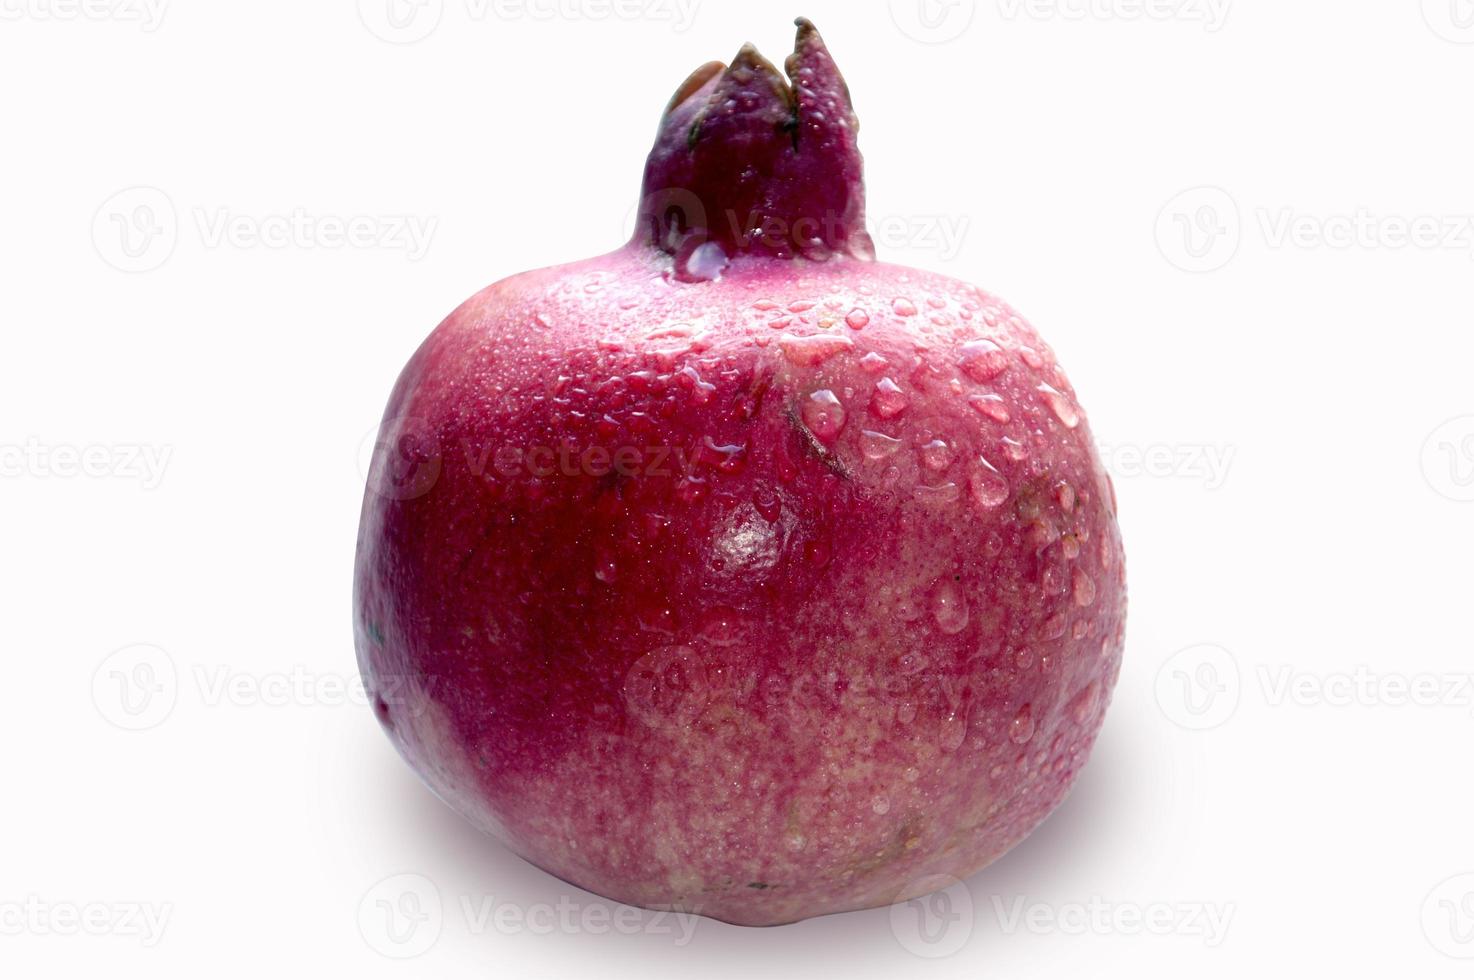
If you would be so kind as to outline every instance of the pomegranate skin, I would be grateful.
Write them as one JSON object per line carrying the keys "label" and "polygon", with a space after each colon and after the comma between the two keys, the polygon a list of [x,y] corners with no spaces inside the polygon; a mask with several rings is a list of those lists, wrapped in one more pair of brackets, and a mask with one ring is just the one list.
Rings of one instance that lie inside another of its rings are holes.
{"label": "pomegranate skin", "polygon": [[1035,330],[998,298],[956,280],[876,262],[735,255],[716,282],[678,282],[669,255],[636,243],[602,258],[508,278],[472,297],[439,326],[407,365],[390,398],[363,507],[355,581],[355,645],[378,716],[399,751],[444,801],[549,873],[612,899],[759,926],[894,902],[984,867],[1024,837],[1065,797],[1097,734],[1120,667],[1125,615],[1124,565],[1112,491],[1072,388]]}

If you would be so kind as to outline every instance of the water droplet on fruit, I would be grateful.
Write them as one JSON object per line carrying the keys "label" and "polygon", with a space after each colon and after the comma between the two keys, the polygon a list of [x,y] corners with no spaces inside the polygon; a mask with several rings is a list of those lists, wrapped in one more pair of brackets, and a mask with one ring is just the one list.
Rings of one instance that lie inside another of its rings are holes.
{"label": "water droplet on fruit", "polygon": [[890,808],[890,803],[888,797],[881,795],[874,798],[871,805],[873,812],[879,815],[884,815]]}
{"label": "water droplet on fruit", "polygon": [[1025,363],[1032,369],[1037,370],[1044,366],[1044,360],[1033,348],[1026,346],[1020,348],[1020,354]]}
{"label": "water droplet on fruit", "polygon": [[986,510],[991,510],[1001,505],[1007,498],[1010,490],[1008,482],[986,458],[979,457],[978,467],[971,476],[969,484],[972,499],[977,506]]}
{"label": "water droplet on fruit", "polygon": [[877,383],[870,402],[870,410],[881,419],[891,419],[903,413],[909,405],[909,399],[894,381],[887,377]]}
{"label": "water droplet on fruit", "polygon": [[948,635],[955,635],[965,629],[969,620],[969,611],[965,598],[960,589],[949,579],[945,579],[936,589],[932,598],[932,614],[939,630]]}
{"label": "water droplet on fruit", "polygon": [[1012,721],[1010,725],[1010,740],[1016,744],[1027,744],[1032,738],[1035,731],[1035,724],[1030,705],[1024,705]]}
{"label": "water droplet on fruit", "polygon": [[867,459],[878,460],[892,456],[904,445],[901,439],[893,438],[882,433],[866,430],[862,434],[862,451]]}
{"label": "water droplet on fruit", "polygon": [[943,506],[957,501],[961,493],[960,488],[954,483],[950,482],[939,486],[916,486],[912,492],[915,499],[928,506]]}
{"label": "water droplet on fruit", "polygon": [[1041,382],[1037,388],[1062,424],[1071,429],[1075,428],[1079,424],[1080,418],[1078,412],[1067,396],[1045,382]]}
{"label": "water droplet on fruit", "polygon": [[859,363],[861,368],[867,372],[873,374],[878,373],[887,367],[889,363],[886,358],[879,354],[872,351],[863,356]]}
{"label": "water droplet on fruit", "polygon": [[595,571],[595,576],[601,583],[612,584],[617,579],[617,568],[613,554],[603,553],[596,556]]}
{"label": "water droplet on fruit", "polygon": [[855,342],[845,335],[818,335],[801,337],[785,334],[779,339],[779,346],[785,358],[791,363],[801,366],[817,366],[835,355],[853,348]]}
{"label": "water droplet on fruit", "polygon": [[1076,495],[1072,487],[1067,482],[1060,482],[1056,488],[1056,497],[1064,511],[1067,513],[1073,512],[1076,501]]}
{"label": "water droplet on fruit", "polygon": [[915,315],[918,311],[916,306],[910,299],[903,297],[898,297],[893,301],[892,308],[895,314],[902,317],[910,317]]}
{"label": "water droplet on fruit", "polygon": [[759,487],[754,492],[753,499],[755,508],[762,517],[770,523],[776,522],[781,512],[781,500],[777,493],[766,487]]}
{"label": "water droplet on fruit", "polygon": [[963,345],[960,350],[959,364],[962,369],[972,380],[982,383],[990,381],[1006,370],[1008,363],[1007,355],[997,344],[989,340],[981,339]]}
{"label": "water droplet on fruit", "polygon": [[1096,598],[1096,586],[1093,579],[1082,569],[1077,567],[1074,571],[1072,592],[1075,603],[1080,606],[1087,607],[1093,604]]}
{"label": "water droplet on fruit", "polygon": [[860,330],[864,328],[869,322],[870,318],[868,312],[862,308],[855,308],[850,311],[846,318],[846,323],[851,329]]}
{"label": "water droplet on fruit", "polygon": [[1028,451],[1026,446],[1022,442],[1005,436],[1001,441],[1004,447],[1005,456],[1018,463],[1028,458]]}
{"label": "water droplet on fruit", "polygon": [[1001,424],[1007,424],[1012,418],[1001,395],[993,393],[984,393],[969,396],[968,403],[975,410],[981,414]]}
{"label": "water droplet on fruit", "polygon": [[[867,261],[874,261],[876,257],[876,250],[872,237],[867,231],[860,229],[850,236],[847,245],[850,254],[856,258]],[[870,292],[869,287],[861,287],[860,292]]]}
{"label": "water droplet on fruit", "polygon": [[829,389],[822,389],[810,395],[803,403],[801,409],[802,421],[816,439],[825,444],[832,444],[846,423],[846,412],[840,400]]}
{"label": "water droplet on fruit", "polygon": [[719,278],[729,263],[729,257],[721,245],[715,242],[704,242],[688,250],[683,247],[676,260],[676,276],[684,282],[700,282],[713,281]]}
{"label": "water droplet on fruit", "polygon": [[965,715],[954,714],[949,715],[942,720],[938,738],[940,748],[946,752],[952,752],[960,747],[966,736],[967,724]]}
{"label": "water droplet on fruit", "polygon": [[1083,725],[1089,722],[1095,715],[1098,707],[1100,687],[1098,681],[1092,681],[1070,702],[1069,709],[1070,715],[1077,724]]}
{"label": "water droplet on fruit", "polygon": [[933,472],[939,473],[945,471],[951,464],[953,460],[953,453],[950,446],[944,440],[936,439],[929,442],[920,448],[920,455],[923,465]]}

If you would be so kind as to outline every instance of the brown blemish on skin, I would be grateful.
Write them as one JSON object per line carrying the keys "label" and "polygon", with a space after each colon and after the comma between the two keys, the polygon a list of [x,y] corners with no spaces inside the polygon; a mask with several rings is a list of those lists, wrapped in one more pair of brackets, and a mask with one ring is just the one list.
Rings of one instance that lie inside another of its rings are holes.
{"label": "brown blemish on skin", "polygon": [[871,874],[896,861],[920,845],[923,822],[921,817],[912,817],[904,823],[882,850],[851,862],[845,869],[845,874],[862,876]]}

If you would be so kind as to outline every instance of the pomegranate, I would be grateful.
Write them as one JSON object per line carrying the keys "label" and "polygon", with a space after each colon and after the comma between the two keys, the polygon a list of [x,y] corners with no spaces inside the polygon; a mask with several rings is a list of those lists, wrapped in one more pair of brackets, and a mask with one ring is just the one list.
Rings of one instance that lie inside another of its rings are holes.
{"label": "pomegranate", "polygon": [[729,66],[711,62],[681,85],[665,112],[648,162],[635,240],[606,256],[507,278],[472,297],[440,324],[408,363],[391,394],[361,516],[354,595],[357,656],[380,721],[403,756],[446,803],[550,873],[614,900],[758,925],[892,903],[987,865],[1027,835],[1063,799],[1093,744],[1120,667],[1126,590],[1113,494],[1072,387],[1033,328],[999,298],[961,281],[877,262],[865,230],[862,169],[849,93],[815,27],[802,19],[785,77],[748,45]]}

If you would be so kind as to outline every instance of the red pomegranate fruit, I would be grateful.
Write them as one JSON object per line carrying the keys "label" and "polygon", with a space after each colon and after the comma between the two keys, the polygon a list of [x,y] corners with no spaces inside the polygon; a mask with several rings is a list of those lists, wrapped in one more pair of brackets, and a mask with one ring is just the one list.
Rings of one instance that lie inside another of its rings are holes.
{"label": "red pomegranate fruit", "polygon": [[665,112],[645,174],[639,230],[629,245],[603,257],[509,277],[468,299],[429,336],[401,374],[388,403],[362,512],[354,596],[358,660],[381,722],[404,757],[445,802],[542,869],[598,894],[644,907],[685,909],[739,924],[771,924],[895,902],[985,866],[1022,839],[1062,800],[1089,753],[1120,667],[1125,609],[1123,558],[1112,491],[1071,386],[1034,329],[1000,299],[964,282],[875,261],[865,226],[861,160],[848,90],[813,25],[801,20],[786,79],[748,45],[730,66],[708,63],[681,85]]}

